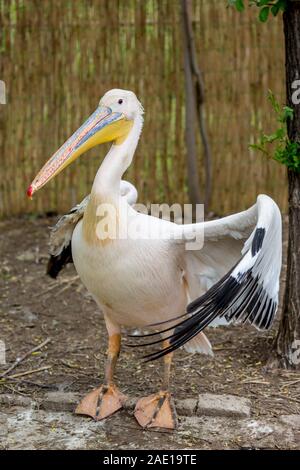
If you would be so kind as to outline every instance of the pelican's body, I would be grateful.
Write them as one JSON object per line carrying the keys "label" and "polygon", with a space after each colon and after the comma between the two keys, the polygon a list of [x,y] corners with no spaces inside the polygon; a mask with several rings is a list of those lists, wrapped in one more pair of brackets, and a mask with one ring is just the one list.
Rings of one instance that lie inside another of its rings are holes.
{"label": "pelican's body", "polygon": [[[246,211],[214,221],[182,225],[137,212],[133,206],[137,198],[137,192],[132,185],[123,181],[122,176],[131,163],[143,125],[143,108],[133,93],[122,90],[110,90],[101,100],[98,108],[80,129],[56,152],[39,173],[28,190],[29,197],[72,161],[91,147],[109,141],[113,143],[97,173],[89,196],[58,223],[53,233],[53,257],[63,264],[72,257],[80,278],[103,312],[109,336],[108,356],[104,385],[88,394],[77,407],[77,412],[102,419],[121,408],[125,398],[114,384],[113,373],[119,352],[122,326],[148,326],[169,321],[188,312],[189,317],[172,327],[162,326],[165,350],[148,355],[153,359],[165,355],[165,371],[163,389],[157,394],[139,400],[134,414],[143,427],[156,426],[174,428],[176,423],[171,397],[168,391],[171,353],[183,344],[191,351],[212,354],[211,345],[202,330],[216,320],[248,322],[260,329],[270,327],[278,306],[279,275],[281,264],[281,217],[278,207],[268,196],[260,195],[256,204]],[[186,241],[201,235],[204,230],[204,244],[188,249]],[[59,270],[51,265],[51,270],[56,276]]]}
{"label": "pelican's body", "polygon": [[166,240],[114,240],[105,244],[91,245],[84,239],[83,220],[76,225],[72,239],[72,251],[75,267],[82,281],[103,311],[121,326],[145,326],[173,318],[184,312],[188,301],[184,287],[183,277],[184,273],[184,263],[183,254],[174,244],[173,249]]}

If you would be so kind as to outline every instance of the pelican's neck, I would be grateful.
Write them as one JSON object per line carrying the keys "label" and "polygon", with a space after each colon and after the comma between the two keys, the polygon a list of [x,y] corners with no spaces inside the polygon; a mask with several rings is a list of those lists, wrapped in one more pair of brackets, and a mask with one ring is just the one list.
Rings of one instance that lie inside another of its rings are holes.
{"label": "pelican's neck", "polygon": [[143,124],[143,119],[142,115],[139,115],[134,119],[132,127],[127,136],[122,142],[118,144],[114,143],[107,154],[96,174],[93,185],[91,194],[101,200],[114,200],[118,198],[120,193],[120,182],[124,173],[131,164],[140,136]]}

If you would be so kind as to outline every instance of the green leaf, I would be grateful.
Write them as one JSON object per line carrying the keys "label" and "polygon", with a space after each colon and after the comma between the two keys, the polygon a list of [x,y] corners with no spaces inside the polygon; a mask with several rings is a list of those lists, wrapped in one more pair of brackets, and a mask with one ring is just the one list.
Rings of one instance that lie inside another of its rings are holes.
{"label": "green leaf", "polygon": [[259,20],[262,22],[266,22],[268,18],[270,9],[270,7],[266,6],[264,7],[260,10],[259,16]]}
{"label": "green leaf", "polygon": [[271,12],[274,17],[277,16],[278,13],[280,9],[280,5],[278,1],[276,4],[274,4],[271,8]]}
{"label": "green leaf", "polygon": [[286,133],[286,129],[282,127],[278,129],[277,129],[273,135],[274,135],[274,140],[280,140],[280,141],[284,140]]}
{"label": "green leaf", "polygon": [[258,0],[257,5],[259,7],[261,7],[269,4],[270,2],[270,0]]}
{"label": "green leaf", "polygon": [[272,107],[278,116],[281,112],[281,108],[272,91],[269,88],[268,93],[268,98],[272,106]]}
{"label": "green leaf", "polygon": [[287,132],[287,128],[286,124],[287,120],[293,118],[293,109],[287,106],[280,106],[271,90],[268,93],[268,98],[277,116],[277,121],[281,124],[272,134],[262,134],[258,142],[248,146],[253,149],[262,152],[266,157],[271,158],[284,165],[288,168],[294,171],[300,172],[300,143],[290,141]]}
{"label": "green leaf", "polygon": [[277,0],[273,6],[271,7],[271,11],[274,17],[275,16],[276,16],[280,10],[285,11],[285,10],[287,6],[287,0]]}
{"label": "green leaf", "polygon": [[244,0],[236,0],[235,2],[235,6],[237,10],[237,11],[242,12],[245,8],[244,4]]}
{"label": "green leaf", "polygon": [[287,7],[287,0],[278,0],[277,3],[279,7],[280,10],[285,11]]}
{"label": "green leaf", "polygon": [[263,145],[257,144],[250,144],[249,147],[250,148],[254,150],[256,150],[260,151],[266,155],[268,156],[269,154],[266,149],[265,149]]}
{"label": "green leaf", "polygon": [[284,106],[283,111],[283,119],[285,123],[288,119],[293,119],[294,113],[293,109],[287,106]]}
{"label": "green leaf", "polygon": [[244,4],[244,0],[228,0],[228,5],[230,6],[234,6],[237,10],[237,11],[241,12],[243,11],[245,7]]}

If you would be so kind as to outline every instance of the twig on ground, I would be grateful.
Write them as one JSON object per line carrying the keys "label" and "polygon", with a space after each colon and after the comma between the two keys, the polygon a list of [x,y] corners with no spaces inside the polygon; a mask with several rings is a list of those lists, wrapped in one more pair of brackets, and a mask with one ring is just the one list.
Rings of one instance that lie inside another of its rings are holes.
{"label": "twig on ground", "polygon": [[78,275],[74,277],[69,280],[66,286],[65,286],[61,289],[58,291],[56,295],[58,296],[64,292],[71,287],[74,283],[76,281],[80,278],[79,277]]}
{"label": "twig on ground", "polygon": [[256,380],[246,379],[242,381],[242,383],[247,384],[257,384],[266,385],[270,385],[270,382],[262,380]]}
{"label": "twig on ground", "polygon": [[[34,369],[27,371],[15,374],[12,375],[7,377],[7,379],[15,378],[27,375],[29,375],[46,370],[50,369],[53,367],[51,366],[43,366],[43,367],[35,369]],[[6,381],[6,378],[5,379]]]}
{"label": "twig on ground", "polygon": [[79,279],[79,276],[77,275],[70,278],[68,278],[60,280],[60,282],[55,281],[54,283],[50,285],[47,289],[41,292],[39,292],[33,297],[38,297],[43,296],[47,294],[54,289],[62,285],[62,284],[66,284],[68,285],[64,287],[56,294],[58,295],[65,290],[70,287],[73,283],[75,281]]}
{"label": "twig on ground", "polygon": [[274,397],[286,400],[292,401],[298,403],[300,403],[300,399],[297,399],[293,397],[277,394],[272,394],[272,397]]}
{"label": "twig on ground", "polygon": [[11,367],[9,367],[6,371],[1,374],[0,373],[0,378],[2,378],[6,376],[13,370],[22,362],[27,358],[33,353],[39,350],[49,343],[51,340],[51,338],[47,338],[46,340],[37,346],[36,346],[19,358],[18,357],[14,363],[13,363]]}
{"label": "twig on ground", "polygon": [[44,295],[52,290],[60,284],[56,282],[56,281],[54,282],[45,290],[41,292],[40,291],[32,297],[39,297]]}
{"label": "twig on ground", "polygon": [[15,378],[12,377],[14,376],[9,376],[2,379],[3,383],[0,382],[1,385],[5,385],[6,382],[12,382],[17,384],[34,386],[45,389],[54,390],[58,389],[56,385],[51,385],[43,384],[36,382],[28,380],[23,380]]}
{"label": "twig on ground", "polygon": [[283,382],[282,385],[283,386],[285,387],[294,385],[299,383],[300,381],[300,379],[298,379],[293,381],[287,382]]}
{"label": "twig on ground", "polygon": [[15,389],[15,388],[8,386],[10,385],[2,384],[3,386],[11,392],[18,394],[25,397],[28,397],[28,394],[26,394]]}

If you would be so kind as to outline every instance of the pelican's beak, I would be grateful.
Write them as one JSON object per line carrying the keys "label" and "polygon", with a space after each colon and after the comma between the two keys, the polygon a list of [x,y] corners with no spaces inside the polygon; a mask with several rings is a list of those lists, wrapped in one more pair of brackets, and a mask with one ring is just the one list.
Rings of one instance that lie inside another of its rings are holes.
{"label": "pelican's beak", "polygon": [[34,193],[59,173],[73,161],[82,154],[93,147],[106,142],[115,141],[122,139],[127,135],[132,126],[132,122],[126,119],[123,113],[113,112],[110,107],[99,106],[96,110],[87,120],[60,148],[46,163],[37,175],[27,190],[27,195],[31,198]]}

